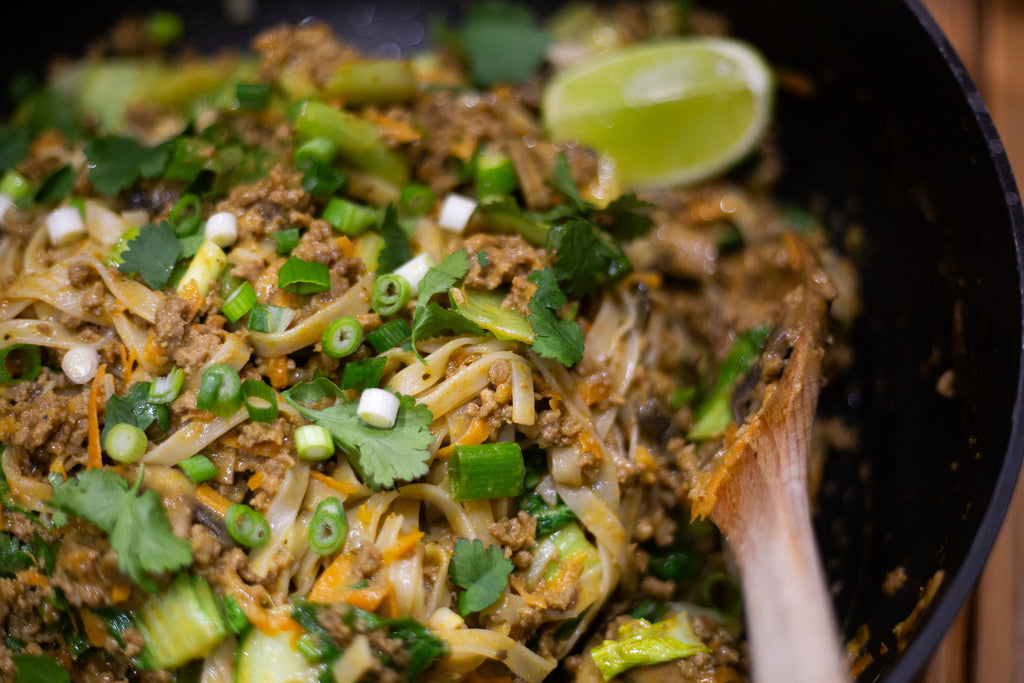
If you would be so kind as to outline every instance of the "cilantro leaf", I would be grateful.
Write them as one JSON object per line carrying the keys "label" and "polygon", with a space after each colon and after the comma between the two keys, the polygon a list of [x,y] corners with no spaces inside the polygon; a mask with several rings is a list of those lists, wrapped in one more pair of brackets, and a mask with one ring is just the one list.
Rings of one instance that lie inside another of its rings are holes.
{"label": "cilantro leaf", "polygon": [[77,140],[82,134],[77,103],[72,97],[59,93],[53,88],[43,88],[24,96],[14,119],[27,127],[33,137],[46,130],[53,129],[60,131],[71,141]]}
{"label": "cilantro leaf", "polygon": [[590,222],[582,219],[573,219],[554,227],[548,232],[547,251],[556,253],[553,268],[556,279],[562,284],[569,295],[579,298],[616,283],[633,269],[621,248]]}
{"label": "cilantro leaf", "polygon": [[469,270],[469,259],[466,250],[460,250],[451,254],[441,263],[428,269],[418,286],[418,306],[426,306],[434,295],[447,292],[456,282],[467,274]]}
{"label": "cilantro leaf", "polygon": [[464,617],[471,613],[484,609],[495,603],[507,586],[508,578],[513,570],[512,561],[504,557],[504,552],[501,547],[494,545],[484,546],[481,540],[458,539],[455,544],[454,552],[449,568],[449,574],[454,584],[466,590],[459,594],[458,606],[460,615]]}
{"label": "cilantro leaf", "polygon": [[410,481],[426,474],[431,455],[427,448],[435,442],[429,429],[434,417],[425,406],[416,404],[412,397],[399,394],[400,404],[394,427],[384,429],[368,426],[356,413],[359,404],[354,402],[337,404],[321,410],[312,410],[291,402],[303,416],[328,430],[364,482],[375,490],[393,487],[398,480]]}
{"label": "cilantro leaf", "polygon": [[19,653],[11,656],[15,667],[14,683],[71,683],[71,673],[63,667],[54,659],[48,656]]}
{"label": "cilantro leaf", "polygon": [[59,509],[89,521],[110,535],[111,545],[118,557],[119,568],[145,590],[154,591],[157,585],[146,573],[158,573],[188,566],[193,560],[189,542],[173,534],[161,497],[153,490],[136,495],[141,485],[143,472],[140,467],[139,478],[130,490],[126,481],[112,471],[100,469],[87,470],[65,481],[57,481],[53,488],[53,504]]}
{"label": "cilantro leaf", "polygon": [[527,7],[500,2],[485,2],[470,6],[464,23],[457,33],[461,45],[469,61],[472,83],[479,87],[487,87],[499,82],[522,83],[530,79],[543,65],[547,49],[552,41],[552,35],[536,22],[534,15]]}
{"label": "cilantro leaf", "polygon": [[41,183],[35,197],[36,203],[47,204],[58,202],[71,193],[76,179],[76,175],[73,168],[69,165],[64,165],[49,174]]}
{"label": "cilantro leaf", "polygon": [[91,140],[85,144],[85,153],[91,166],[88,176],[97,191],[103,194],[115,194],[131,186],[139,177],[152,178],[160,174],[167,166],[171,148],[166,144],[151,148],[142,145],[132,138],[113,135]]}
{"label": "cilantro leaf", "polygon": [[645,211],[654,208],[653,204],[639,199],[635,194],[627,194],[619,197],[610,203],[598,216],[608,218],[605,228],[612,237],[620,241],[629,241],[642,236],[648,232],[655,222]]}
{"label": "cilantro leaf", "polygon": [[356,361],[351,361],[345,364],[340,385],[340,389],[352,389],[361,390],[378,387],[382,378],[387,359],[385,356],[376,356],[372,358]]}
{"label": "cilantro leaf", "polygon": [[5,171],[12,168],[27,156],[31,140],[29,131],[25,127],[11,128],[0,126],[0,171]]}
{"label": "cilantro leaf", "polygon": [[409,238],[399,224],[394,206],[389,204],[382,220],[380,232],[384,240],[384,246],[378,257],[378,266],[377,273],[389,273],[408,261],[412,258],[412,251],[409,242]]}
{"label": "cilantro leaf", "polygon": [[156,224],[150,224],[141,228],[137,237],[129,241],[126,249],[122,254],[123,262],[117,267],[121,273],[138,273],[152,290],[163,289],[169,281],[175,264],[183,250],[182,244],[174,234],[172,226],[166,220]]}
{"label": "cilantro leaf", "polygon": [[528,319],[536,335],[532,348],[540,356],[557,360],[568,367],[582,360],[584,345],[582,332],[575,322],[557,317],[556,312],[564,306],[567,300],[565,295],[559,288],[553,272],[548,268],[530,274],[527,279],[537,287],[528,305],[529,312]]}
{"label": "cilantro leaf", "polygon": [[147,490],[140,496],[134,495],[141,482],[141,477],[122,504],[119,520],[111,532],[111,543],[118,555],[120,569],[130,576],[142,589],[150,591],[156,588],[155,583],[147,576],[147,572],[160,573],[185,567],[192,563],[191,544],[186,540],[174,535],[161,496],[155,490]]}
{"label": "cilantro leaf", "polygon": [[22,545],[16,537],[7,533],[0,533],[0,576],[13,577],[15,573],[28,569],[35,564],[28,548]]}
{"label": "cilantro leaf", "polygon": [[110,428],[120,423],[128,423],[145,431],[155,420],[163,430],[170,426],[170,415],[168,407],[162,404],[154,404],[149,402],[150,382],[140,382],[132,385],[123,397],[114,394],[108,399],[105,410],[105,421],[103,431],[101,435],[101,443],[105,443],[107,434]]}
{"label": "cilantro leaf", "polygon": [[580,212],[584,212],[594,207],[582,199],[579,194],[578,189],[573,179],[566,155],[562,152],[559,152],[554,165],[552,178],[549,182],[550,185],[568,198],[576,210]]}

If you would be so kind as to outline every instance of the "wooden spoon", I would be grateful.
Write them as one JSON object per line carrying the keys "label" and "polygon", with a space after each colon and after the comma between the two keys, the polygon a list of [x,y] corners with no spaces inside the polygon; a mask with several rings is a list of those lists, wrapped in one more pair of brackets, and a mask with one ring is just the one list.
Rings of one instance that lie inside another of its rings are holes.
{"label": "wooden spoon", "polygon": [[695,475],[691,498],[694,515],[710,517],[733,547],[741,574],[754,680],[760,683],[833,683],[849,680],[843,666],[837,628],[815,543],[808,500],[808,463],[811,429],[817,402],[829,288],[809,247],[794,237],[783,242],[788,258],[800,276],[800,284],[786,297],[782,321],[770,338],[763,358],[785,364],[780,377],[767,384],[762,377],[764,392],[761,405],[710,463]]}

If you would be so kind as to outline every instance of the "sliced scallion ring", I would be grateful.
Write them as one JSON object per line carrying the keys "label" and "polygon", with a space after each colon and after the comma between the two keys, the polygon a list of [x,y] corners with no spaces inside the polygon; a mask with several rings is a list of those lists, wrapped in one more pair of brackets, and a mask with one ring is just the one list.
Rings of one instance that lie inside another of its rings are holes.
{"label": "sliced scallion ring", "polygon": [[240,377],[235,369],[224,363],[218,363],[207,368],[203,374],[196,404],[197,408],[211,411],[220,418],[228,418],[241,408],[243,401]]}
{"label": "sliced scallion ring", "polygon": [[243,281],[239,286],[234,289],[224,302],[221,308],[225,316],[232,322],[236,322],[252,309],[257,302],[257,298],[255,292],[248,281]]}
{"label": "sliced scallion ring", "polygon": [[124,463],[133,463],[139,460],[145,453],[148,444],[148,440],[144,431],[135,425],[127,423],[119,423],[109,429],[105,438],[104,447],[108,455],[116,461]]}
{"label": "sliced scallion ring", "polygon": [[355,318],[346,317],[335,320],[324,330],[321,340],[321,346],[325,354],[334,358],[344,358],[357,350],[364,340],[364,334],[362,326]]}
{"label": "sliced scallion ring", "polygon": [[305,460],[316,461],[324,460],[331,457],[335,451],[335,445],[330,432],[323,426],[311,424],[298,427],[294,433],[294,438],[298,457]]}
{"label": "sliced scallion ring", "polygon": [[0,385],[12,385],[24,381],[33,381],[38,378],[41,371],[41,353],[38,346],[27,344],[16,344],[0,349]]}
{"label": "sliced scallion ring", "polygon": [[328,497],[319,503],[310,524],[308,533],[309,548],[319,555],[326,555],[336,552],[342,545],[346,539],[349,527],[345,510],[340,500],[335,497]]}
{"label": "sliced scallion ring", "polygon": [[242,392],[246,409],[251,420],[255,422],[267,423],[276,419],[279,413],[276,393],[273,388],[262,382],[252,379],[246,379],[242,384]]}
{"label": "sliced scallion ring", "polygon": [[159,404],[166,404],[172,402],[179,394],[184,382],[184,371],[179,367],[175,366],[167,375],[155,378],[151,383],[148,398],[149,402]]}
{"label": "sliced scallion ring", "polygon": [[371,306],[375,312],[382,316],[390,316],[401,310],[409,300],[412,294],[412,290],[409,281],[402,275],[392,273],[379,276],[374,283],[371,299]]}
{"label": "sliced scallion ring", "polygon": [[229,506],[225,516],[225,525],[228,532],[235,541],[247,547],[259,547],[266,544],[270,536],[270,526],[263,515],[245,504],[236,503]]}

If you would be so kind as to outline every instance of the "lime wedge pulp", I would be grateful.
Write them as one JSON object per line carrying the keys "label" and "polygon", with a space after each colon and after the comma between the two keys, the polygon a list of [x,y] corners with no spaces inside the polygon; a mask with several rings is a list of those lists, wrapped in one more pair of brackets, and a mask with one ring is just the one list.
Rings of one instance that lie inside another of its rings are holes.
{"label": "lime wedge pulp", "polygon": [[542,109],[547,130],[555,141],[576,140],[614,158],[618,179],[629,187],[659,187],[697,182],[723,171],[749,153],[761,139],[769,123],[774,83],[769,66],[757,51],[739,40],[713,37],[687,37],[631,45],[606,54],[557,74],[544,89]]}

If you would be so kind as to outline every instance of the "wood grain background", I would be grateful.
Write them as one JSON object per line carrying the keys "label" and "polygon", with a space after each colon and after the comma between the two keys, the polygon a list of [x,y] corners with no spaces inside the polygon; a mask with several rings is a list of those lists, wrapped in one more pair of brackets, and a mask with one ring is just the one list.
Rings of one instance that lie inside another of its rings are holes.
{"label": "wood grain background", "polygon": [[[919,683],[1024,683],[1024,480],[1019,481],[1008,516],[979,584],[919,679]],[[1020,185],[1024,175],[1024,0],[922,0],[949,38],[983,95],[1002,139]]]}

